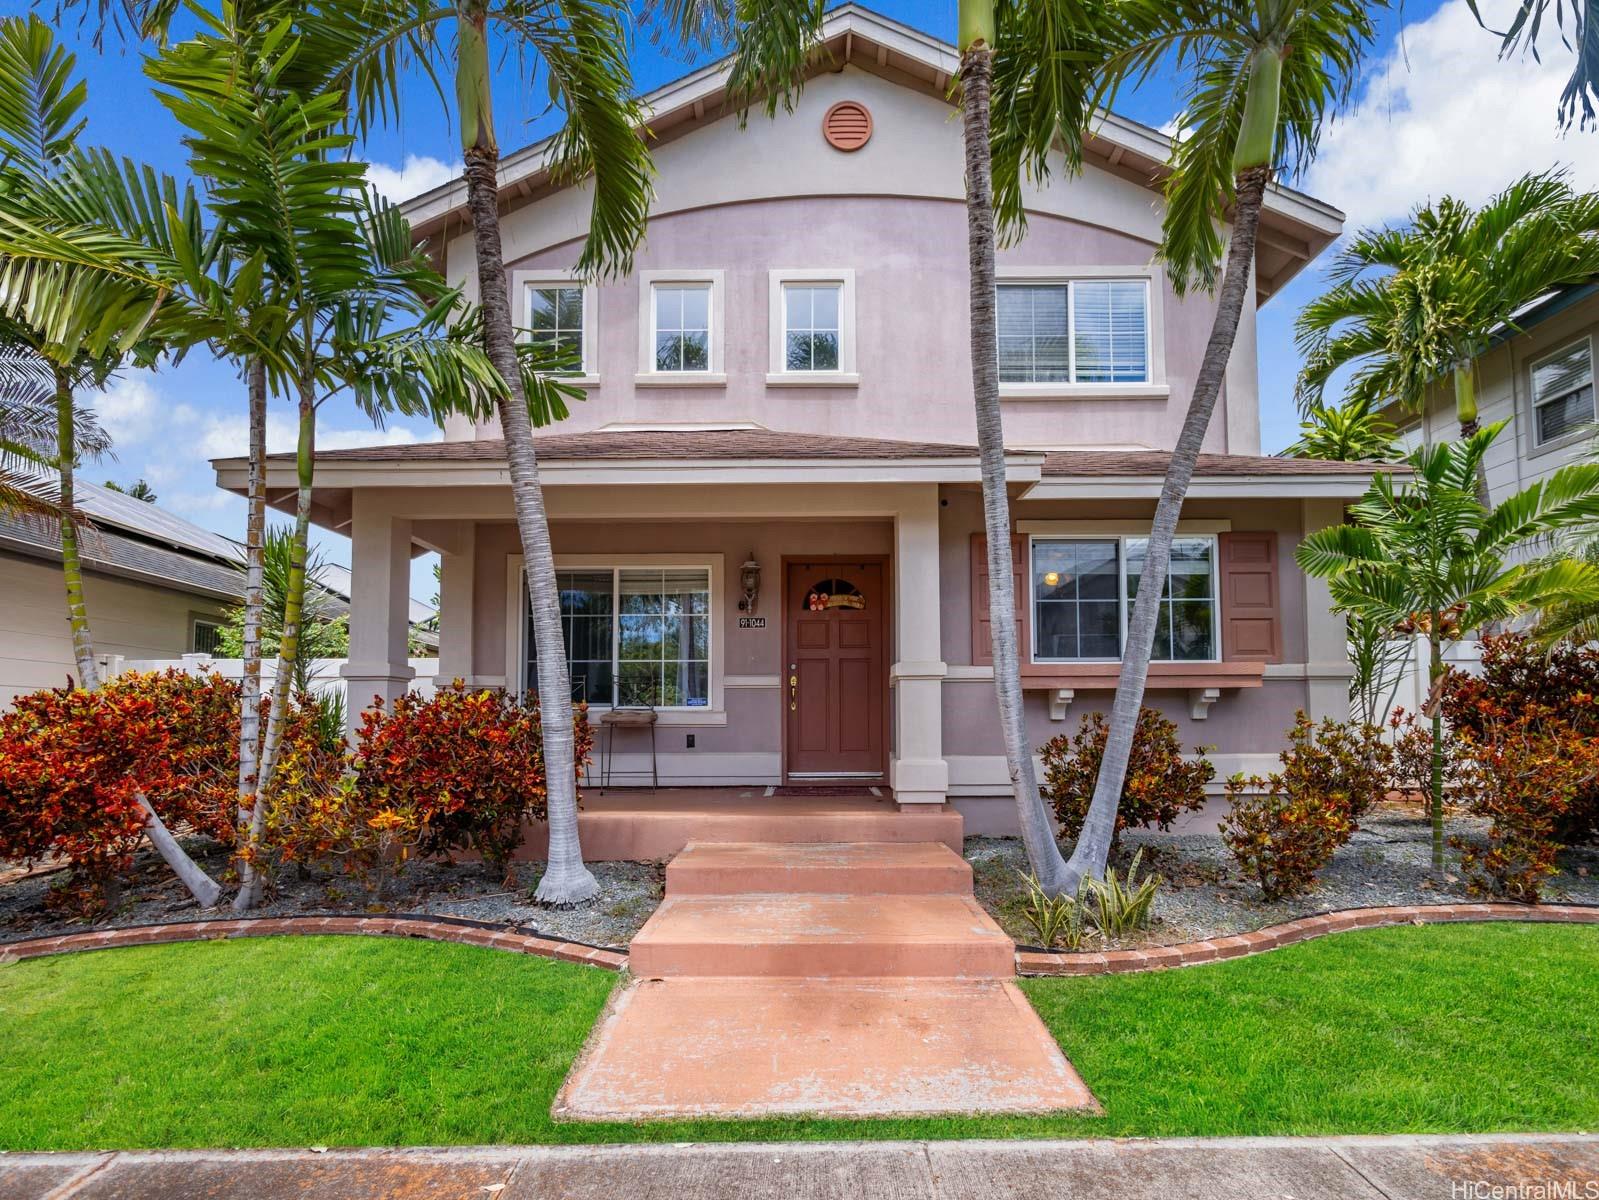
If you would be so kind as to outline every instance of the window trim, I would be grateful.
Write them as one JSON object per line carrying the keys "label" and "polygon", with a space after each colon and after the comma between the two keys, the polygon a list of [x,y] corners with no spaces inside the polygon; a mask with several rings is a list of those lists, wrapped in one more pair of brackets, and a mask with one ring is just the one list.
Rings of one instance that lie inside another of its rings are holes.
{"label": "window trim", "polygon": [[[769,270],[768,313],[769,358],[766,382],[768,386],[805,387],[857,387],[860,382],[857,361],[855,274],[852,268],[790,268]],[[830,284],[839,286],[839,368],[834,371],[790,371],[786,365],[786,309],[784,289],[787,284]]]}
{"label": "window trim", "polygon": [[1170,396],[1165,359],[1162,275],[1152,266],[1055,267],[1002,265],[996,268],[996,288],[1008,284],[1064,285],[1068,287],[1068,337],[1074,316],[1074,300],[1070,287],[1071,283],[1123,280],[1144,282],[1146,289],[1146,360],[1149,370],[1149,380],[1141,383],[1069,382],[1001,382],[998,389],[1002,399],[1012,400],[1113,398],[1118,399],[1164,399]]}
{"label": "window trim", "polygon": [[583,316],[582,361],[580,374],[564,378],[564,382],[583,387],[598,387],[601,381],[598,359],[598,286],[583,280],[570,270],[550,269],[520,269],[512,272],[512,295],[518,299],[517,313],[519,326],[525,330],[531,323],[529,292],[533,289],[557,286],[580,288],[582,295]]}
{"label": "window trim", "polygon": [[[658,707],[658,726],[722,726],[728,724],[725,703],[725,663],[723,595],[724,557],[721,553],[682,554],[556,555],[556,571],[651,569],[670,567],[706,569],[709,573],[709,693],[707,706]],[[508,556],[506,606],[506,691],[519,696],[525,692],[527,610],[524,555],[512,555]],[[589,703],[590,713],[609,711],[610,704]],[[613,662],[616,650],[613,624]]]}
{"label": "window trim", "polygon": [[216,628],[219,640],[226,623],[224,617],[201,613],[190,612],[188,623],[188,653],[195,654],[210,654],[214,656],[214,652],[200,650],[198,645],[197,630],[200,625],[208,625]]}
{"label": "window trim", "polygon": [[[649,270],[638,272],[639,288],[639,361],[634,383],[638,386],[691,387],[720,387],[726,385],[725,360],[725,280],[723,271],[710,269],[684,269],[680,270]],[[708,371],[660,371],[655,368],[656,321],[655,290],[657,285],[668,286],[679,285],[708,286],[711,294],[708,309]]]}
{"label": "window trim", "polygon": [[1599,368],[1595,362],[1595,338],[1587,333],[1563,341],[1545,352],[1526,361],[1527,379],[1529,439],[1530,453],[1539,454],[1562,448],[1591,437],[1591,430],[1582,427],[1551,439],[1540,440],[1538,430],[1538,410],[1540,405],[1536,392],[1535,374],[1537,369],[1543,362],[1567,352],[1580,344],[1586,343],[1589,356],[1589,383],[1595,415],[1588,424],[1599,419]]}
{"label": "window trim", "polygon": [[[1095,663],[1120,663],[1125,654],[1125,641],[1134,598],[1127,595],[1127,558],[1125,544],[1129,539],[1150,537],[1147,525],[1139,527],[1138,531],[1129,531],[1127,523],[1109,523],[1097,528],[1086,522],[1070,522],[1076,528],[1059,532],[1033,530],[1027,533],[1027,592],[1030,664],[1052,668]],[[1036,542],[1101,541],[1113,540],[1117,543],[1118,589],[1118,640],[1120,652],[1116,658],[1040,658],[1037,651],[1038,622],[1033,580]],[[1212,612],[1211,631],[1213,656],[1202,659],[1151,658],[1151,663],[1172,663],[1180,666],[1222,663],[1220,560],[1219,534],[1227,531],[1214,528],[1219,522],[1194,522],[1191,526],[1180,524],[1175,537],[1203,540],[1210,544],[1212,572]]]}

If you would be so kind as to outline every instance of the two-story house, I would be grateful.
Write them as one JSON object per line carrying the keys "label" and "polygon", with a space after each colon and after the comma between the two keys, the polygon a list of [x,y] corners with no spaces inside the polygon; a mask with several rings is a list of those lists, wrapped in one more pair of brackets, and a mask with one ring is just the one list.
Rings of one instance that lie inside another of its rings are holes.
{"label": "two-story house", "polygon": [[[532,334],[579,350],[586,401],[538,439],[575,692],[593,707],[654,705],[661,785],[881,784],[904,806],[957,804],[973,832],[1006,828],[1011,812],[989,660],[979,475],[971,394],[961,132],[947,93],[959,59],[951,46],[852,5],[828,16],[829,65],[810,79],[794,111],[740,125],[725,99],[726,63],[702,69],[646,98],[657,177],[651,221],[631,277],[594,283],[573,276],[588,221],[589,190],[550,181],[547,142],[508,155],[502,163],[503,238],[516,314]],[[999,339],[1030,731],[1037,745],[1109,704],[1145,535],[1213,319],[1209,297],[1176,298],[1155,260],[1169,138],[1110,114],[1097,126],[1084,171],[1029,194],[1027,238],[999,255]],[[1260,455],[1254,312],[1340,233],[1341,213],[1314,198],[1276,186],[1265,204],[1254,288],[1180,532],[1149,694],[1190,743],[1211,746],[1220,776],[1271,766],[1295,711],[1347,715],[1345,638],[1322,585],[1296,570],[1293,548],[1367,487],[1368,468]],[[391,696],[405,689],[405,583],[413,553],[442,554],[441,676],[522,691],[533,680],[521,554],[499,429],[458,423],[440,443],[324,452],[317,457],[316,520],[353,537],[352,694]],[[454,281],[476,291],[464,186],[457,180],[409,202],[407,211]],[[623,738],[615,769],[634,783],[652,779],[647,743]],[[217,463],[221,486],[243,490],[243,461]],[[268,490],[293,487],[291,463],[272,463]]]}

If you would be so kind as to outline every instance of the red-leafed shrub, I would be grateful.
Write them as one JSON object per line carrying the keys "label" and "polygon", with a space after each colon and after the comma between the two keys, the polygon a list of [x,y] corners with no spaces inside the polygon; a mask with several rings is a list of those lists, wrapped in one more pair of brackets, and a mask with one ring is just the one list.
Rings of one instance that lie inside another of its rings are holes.
{"label": "red-leafed shrub", "polygon": [[1477,776],[1471,795],[1471,811],[1490,820],[1486,845],[1454,837],[1471,891],[1529,903],[1537,901],[1543,881],[1556,870],[1555,858],[1563,842],[1559,831],[1566,826],[1576,797],[1599,782],[1599,739],[1579,735],[1546,715],[1483,721],[1479,734],[1468,730],[1460,735]]}
{"label": "red-leafed shrub", "polygon": [[[1441,711],[1448,726],[1459,739],[1468,737],[1478,744],[1496,740],[1494,729],[1527,722],[1527,737],[1541,730],[1560,741],[1599,739],[1599,648],[1564,641],[1546,649],[1520,635],[1510,634],[1483,639],[1481,676],[1452,670],[1441,693]],[[1555,841],[1566,845],[1599,842],[1599,778],[1581,782],[1552,827]]]}
{"label": "red-leafed shrub", "polygon": [[1386,793],[1393,770],[1393,750],[1378,726],[1326,718],[1314,725],[1303,711],[1298,712],[1288,736],[1288,746],[1278,755],[1283,769],[1268,778],[1272,789],[1301,799],[1342,806],[1356,825],[1372,804]]}
{"label": "red-leafed shrub", "polygon": [[[1140,713],[1116,820],[1113,844],[1128,826],[1169,828],[1182,812],[1197,810],[1205,803],[1205,787],[1214,777],[1214,767],[1197,747],[1198,758],[1184,759],[1175,724],[1153,709],[1143,708]],[[1085,714],[1076,735],[1061,734],[1044,744],[1040,752],[1045,770],[1043,793],[1054,808],[1065,835],[1075,840],[1086,820],[1109,729],[1102,713]]]}
{"label": "red-leafed shrub", "polygon": [[170,671],[159,674],[130,674],[117,677],[96,692],[68,689],[47,690],[20,697],[0,719],[0,859],[33,860],[49,855],[65,856],[74,867],[71,879],[58,898],[88,909],[112,902],[143,832],[145,817],[138,798],[143,795],[168,826],[183,824],[225,842],[232,839],[236,790],[237,688],[215,676],[193,676]]}
{"label": "red-leafed shrub", "polygon": [[[545,817],[547,796],[539,707],[498,692],[468,690],[458,681],[427,699],[414,696],[399,697],[387,712],[380,705],[364,714],[355,756],[356,786],[374,813],[391,814],[383,819],[415,823],[418,850],[425,855],[439,855],[455,849],[473,849],[493,869],[503,875],[520,841],[524,819]],[[580,775],[592,748],[592,735],[584,706],[579,706],[575,719],[577,769]]]}
{"label": "red-leafed shrub", "polygon": [[1318,873],[1352,834],[1356,825],[1346,805],[1309,792],[1284,790],[1281,777],[1274,775],[1268,778],[1235,776],[1224,784],[1231,809],[1222,824],[1222,838],[1246,875],[1257,880],[1267,901],[1295,897],[1311,889]]}

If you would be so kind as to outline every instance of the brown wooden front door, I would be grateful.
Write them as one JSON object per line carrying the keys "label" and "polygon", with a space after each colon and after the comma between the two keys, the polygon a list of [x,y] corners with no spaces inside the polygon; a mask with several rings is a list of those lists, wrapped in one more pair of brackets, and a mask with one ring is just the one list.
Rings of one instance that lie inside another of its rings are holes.
{"label": "brown wooden front door", "polygon": [[880,561],[815,560],[786,563],[783,698],[785,717],[785,775],[792,780],[879,776],[883,775],[886,716],[884,624],[885,605],[884,564]]}

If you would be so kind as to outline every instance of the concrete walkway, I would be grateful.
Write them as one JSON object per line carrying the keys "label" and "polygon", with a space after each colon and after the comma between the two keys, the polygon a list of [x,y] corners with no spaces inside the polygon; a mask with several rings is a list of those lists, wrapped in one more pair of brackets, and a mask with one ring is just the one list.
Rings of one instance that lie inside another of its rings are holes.
{"label": "concrete walkway", "polygon": [[425,1150],[132,1152],[102,1155],[0,1155],[0,1200],[164,1200],[171,1197],[319,1200],[693,1200],[727,1197],[751,1200],[991,1200],[1007,1197],[1233,1200],[1488,1200],[1492,1197],[1587,1200],[1599,1194],[1599,1135],[1489,1137],[864,1143],[500,1148]]}

